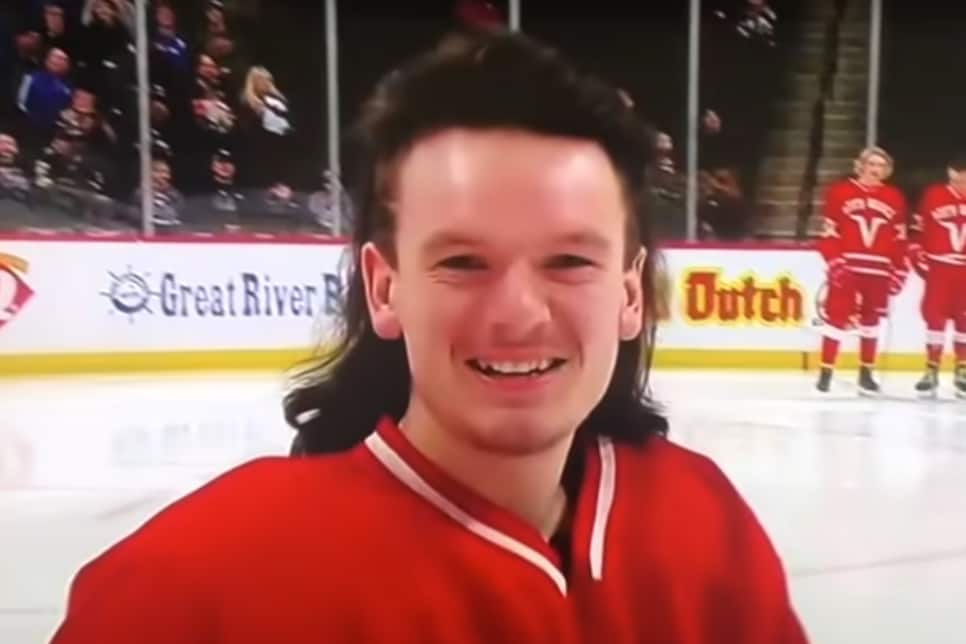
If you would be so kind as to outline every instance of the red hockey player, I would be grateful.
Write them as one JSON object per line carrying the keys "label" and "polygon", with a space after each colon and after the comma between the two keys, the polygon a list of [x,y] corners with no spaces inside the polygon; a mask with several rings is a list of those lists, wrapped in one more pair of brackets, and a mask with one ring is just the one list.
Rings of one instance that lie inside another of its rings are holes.
{"label": "red hockey player", "polygon": [[926,338],[927,365],[925,375],[916,385],[916,390],[923,396],[935,396],[939,383],[938,372],[946,339],[946,329],[949,321],[953,322],[955,332],[953,342],[956,364],[954,374],[954,386],[958,397],[966,397],[966,155],[954,157],[948,165],[948,183],[936,183],[926,188],[912,222],[909,253],[912,265],[925,282],[925,289],[921,305],[921,313],[927,329]]}
{"label": "red hockey player", "polygon": [[360,131],[366,168],[352,246],[352,270],[336,341],[288,400],[287,416],[299,430],[298,456],[262,458],[236,469],[168,507],[78,573],[54,644],[460,643],[605,644],[803,644],[807,639],[792,607],[781,560],[751,508],[716,464],[668,439],[666,422],[645,394],[648,347],[656,323],[655,262],[648,213],[640,206],[650,157],[650,134],[616,89],[588,77],[520,33],[486,32],[447,42],[445,48],[393,72],[366,104]]}
{"label": "red hockey player", "polygon": [[827,187],[824,208],[824,230],[818,245],[827,265],[826,325],[821,349],[821,370],[817,385],[819,391],[828,392],[841,341],[852,316],[858,314],[859,320],[860,351],[859,392],[865,394],[877,394],[880,388],[871,374],[876,360],[878,326],[888,307],[888,298],[901,290],[908,273],[905,246],[906,201],[898,189],[885,183],[893,171],[894,163],[890,155],[880,147],[871,147],[862,151],[855,163],[855,177],[841,180]]}

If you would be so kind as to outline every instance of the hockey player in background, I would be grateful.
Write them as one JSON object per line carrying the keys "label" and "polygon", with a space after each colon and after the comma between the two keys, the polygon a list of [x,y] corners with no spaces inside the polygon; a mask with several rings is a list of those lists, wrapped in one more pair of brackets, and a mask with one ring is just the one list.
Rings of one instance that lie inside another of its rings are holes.
{"label": "hockey player in background", "polygon": [[935,395],[939,382],[938,373],[946,339],[947,323],[952,320],[954,327],[953,343],[955,358],[954,384],[957,397],[966,397],[966,153],[952,158],[948,165],[948,182],[934,184],[926,188],[911,222],[909,254],[913,267],[926,283],[921,306],[921,313],[927,329],[926,338],[927,365],[925,375],[915,386],[920,395]]}
{"label": "hockey player in background", "polygon": [[858,314],[860,343],[859,391],[863,394],[877,394],[880,388],[872,373],[876,359],[879,322],[887,311],[889,297],[900,292],[908,273],[905,247],[906,201],[899,189],[885,183],[892,173],[895,162],[886,151],[875,146],[862,151],[855,162],[854,177],[837,181],[826,189],[824,209],[824,230],[818,245],[827,265],[826,325],[821,346],[821,369],[816,388],[824,393],[829,390],[841,340],[845,335],[852,317]]}

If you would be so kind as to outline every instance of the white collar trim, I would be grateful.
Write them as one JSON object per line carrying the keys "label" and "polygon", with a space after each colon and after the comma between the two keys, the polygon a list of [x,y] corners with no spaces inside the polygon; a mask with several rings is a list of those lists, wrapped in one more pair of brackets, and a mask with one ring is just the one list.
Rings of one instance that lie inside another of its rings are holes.
{"label": "white collar trim", "polygon": [[[431,485],[421,476],[377,433],[373,433],[366,439],[365,444],[378,461],[398,480],[469,531],[537,567],[552,581],[562,595],[566,595],[568,586],[566,579],[560,570],[542,554],[516,539],[478,520],[462,509]],[[590,545],[590,562],[592,579],[602,580],[607,525],[613,506],[616,488],[616,455],[612,442],[606,438],[599,438],[600,473]]]}

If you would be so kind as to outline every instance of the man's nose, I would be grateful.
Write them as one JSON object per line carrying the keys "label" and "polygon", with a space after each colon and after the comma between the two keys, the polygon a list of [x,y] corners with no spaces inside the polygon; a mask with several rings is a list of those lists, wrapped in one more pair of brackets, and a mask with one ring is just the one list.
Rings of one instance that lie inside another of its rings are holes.
{"label": "man's nose", "polygon": [[528,338],[547,324],[551,317],[547,289],[536,270],[525,266],[514,266],[503,272],[488,291],[486,299],[482,304],[483,313],[489,326],[504,340],[515,341]]}

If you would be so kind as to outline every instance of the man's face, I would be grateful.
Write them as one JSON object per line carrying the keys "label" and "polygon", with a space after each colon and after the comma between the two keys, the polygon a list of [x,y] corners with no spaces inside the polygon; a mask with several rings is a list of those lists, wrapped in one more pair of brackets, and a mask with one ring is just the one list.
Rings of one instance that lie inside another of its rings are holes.
{"label": "man's face", "polygon": [[888,160],[879,155],[872,154],[860,165],[859,178],[860,182],[870,185],[876,185],[882,183],[888,171],[889,164]]}
{"label": "man's face", "polygon": [[209,33],[216,34],[226,32],[226,26],[224,13],[220,8],[212,7],[206,11],[206,16],[208,23],[208,29]]}
{"label": "man's face", "polygon": [[100,0],[94,4],[94,14],[99,21],[105,24],[113,24],[115,21],[115,10],[108,0]]}
{"label": "man's face", "polygon": [[65,30],[64,13],[62,8],[58,6],[47,6],[44,10],[44,19],[46,28],[49,33],[56,35],[63,34]]}
{"label": "man's face", "polygon": [[48,72],[54,76],[61,77],[65,77],[69,69],[69,58],[61,49],[50,49],[46,59],[46,68]]}
{"label": "man's face", "polygon": [[175,29],[175,15],[172,9],[165,5],[159,5],[156,11],[156,21],[159,28],[168,31]]}
{"label": "man's face", "polygon": [[655,146],[658,152],[667,155],[673,153],[673,142],[670,136],[667,133],[661,132],[657,134]]}
{"label": "man's face", "polygon": [[168,121],[170,117],[170,112],[165,103],[159,100],[152,100],[150,104],[150,122],[152,126],[160,128],[164,126]]}
{"label": "man's face", "polygon": [[170,167],[166,162],[160,161],[155,161],[152,165],[152,182],[155,190],[166,190],[170,186],[171,174]]}
{"label": "man's face", "polygon": [[232,161],[218,158],[213,160],[211,168],[215,177],[221,178],[226,180],[230,180],[234,177],[235,171],[235,167]]}
{"label": "man's face", "polygon": [[200,77],[210,82],[213,82],[217,80],[219,76],[219,70],[217,65],[211,57],[207,55],[202,55],[199,60],[198,73]]}
{"label": "man's face", "polygon": [[568,439],[601,399],[613,374],[620,339],[634,339],[641,330],[640,261],[628,269],[625,264],[625,226],[627,211],[618,178],[606,154],[594,143],[508,131],[449,130],[418,142],[400,164],[394,195],[396,266],[371,244],[363,252],[363,269],[374,328],[383,338],[404,337],[413,384],[409,415],[427,419],[441,431],[456,432],[471,444],[497,453],[522,454],[535,452]]}
{"label": "man's face", "polygon": [[707,110],[702,117],[702,124],[706,133],[717,134],[721,129],[722,124],[719,115],[715,112],[711,110]]}
{"label": "man's face", "polygon": [[205,49],[206,53],[211,57],[217,60],[220,60],[232,54],[234,50],[234,42],[229,38],[222,36],[216,36],[209,39]]}
{"label": "man's face", "polygon": [[79,127],[85,132],[90,133],[94,129],[97,124],[97,119],[96,102],[94,94],[85,90],[77,89],[72,96],[72,109],[76,115]]}
{"label": "man's face", "polygon": [[11,135],[2,134],[0,137],[0,158],[7,159],[15,158],[19,152],[17,141]]}
{"label": "man's face", "polygon": [[961,194],[966,193],[966,168],[958,170],[954,168],[949,168],[948,173],[951,185]]}

